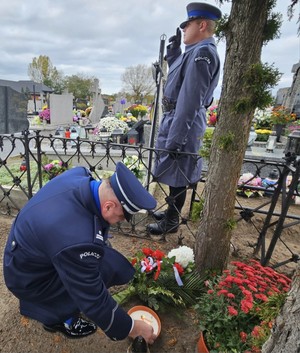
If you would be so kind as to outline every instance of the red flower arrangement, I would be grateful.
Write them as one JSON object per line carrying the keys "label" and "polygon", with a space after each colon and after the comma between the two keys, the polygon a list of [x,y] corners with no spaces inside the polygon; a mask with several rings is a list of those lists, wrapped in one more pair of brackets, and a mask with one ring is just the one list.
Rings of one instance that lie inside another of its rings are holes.
{"label": "red flower arrangement", "polygon": [[274,321],[278,314],[283,304],[290,287],[291,281],[288,277],[275,271],[271,268],[262,266],[258,261],[251,260],[249,264],[238,262],[231,262],[231,270],[225,270],[221,276],[217,276],[212,280],[206,282],[208,289],[207,293],[201,296],[196,308],[199,318],[200,329],[204,333],[206,341],[210,349],[216,349],[221,352],[240,352],[255,353],[260,352],[263,344],[269,336]]}

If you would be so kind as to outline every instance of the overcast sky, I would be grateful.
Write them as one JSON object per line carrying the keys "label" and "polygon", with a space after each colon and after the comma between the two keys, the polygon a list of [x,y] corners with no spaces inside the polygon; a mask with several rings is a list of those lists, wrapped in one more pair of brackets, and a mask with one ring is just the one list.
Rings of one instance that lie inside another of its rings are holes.
{"label": "overcast sky", "polygon": [[[13,80],[28,80],[28,66],[34,57],[41,55],[48,55],[53,65],[65,75],[71,75],[81,73],[99,78],[102,93],[109,94],[116,93],[122,90],[121,76],[126,68],[140,64],[150,65],[158,60],[160,39],[164,33],[168,38],[175,33],[176,27],[187,18],[186,6],[190,1],[180,0],[45,0],[11,0],[0,2],[0,35],[1,39],[0,52],[0,79]],[[299,6],[295,15],[290,23],[287,19],[287,7],[290,0],[277,0],[276,11],[282,13],[284,18],[280,39],[274,40],[263,49],[263,62],[273,63],[283,74],[282,78],[275,91],[279,88],[291,86],[293,75],[291,71],[294,64],[299,62],[300,54],[300,39],[297,35],[297,22]],[[224,64],[225,43],[218,44],[220,58]],[[231,5],[221,6],[222,12],[229,13]],[[221,81],[216,92],[216,98],[220,93]],[[214,0],[208,2],[216,6]],[[255,30],[255,22],[252,29]]]}

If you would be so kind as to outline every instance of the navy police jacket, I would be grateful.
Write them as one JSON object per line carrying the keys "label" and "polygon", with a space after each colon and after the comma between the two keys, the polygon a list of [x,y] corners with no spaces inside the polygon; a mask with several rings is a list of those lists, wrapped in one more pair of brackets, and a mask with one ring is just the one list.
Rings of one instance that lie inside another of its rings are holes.
{"label": "navy police jacket", "polygon": [[202,166],[202,161],[199,157],[199,152],[202,142],[204,133],[206,129],[206,106],[210,105],[213,97],[213,93],[218,83],[220,71],[220,62],[214,39],[211,37],[192,45],[187,45],[183,54],[181,54],[181,49],[167,49],[167,58],[169,69],[167,78],[164,88],[164,98],[171,102],[176,104],[175,109],[164,112],[157,136],[156,147],[158,149],[197,155],[198,157],[189,156],[182,154],[179,159],[175,160],[170,154],[165,152],[157,153],[154,168],[154,175],[157,181],[161,182],[174,187],[181,187],[198,182],[200,178]]}
{"label": "navy police jacket", "polygon": [[121,340],[128,336],[132,325],[132,319],[113,299],[108,290],[109,286],[124,284],[131,280],[134,274],[134,269],[125,257],[105,243],[108,235],[109,225],[101,216],[100,212],[97,208],[90,187],[92,177],[87,169],[83,167],[76,167],[58,176],[45,185],[24,207],[19,213],[12,226],[5,250],[4,259],[4,275],[6,284],[9,289],[20,301],[20,310],[22,314],[49,325],[64,321],[74,314],[81,312],[96,323],[110,339]]}

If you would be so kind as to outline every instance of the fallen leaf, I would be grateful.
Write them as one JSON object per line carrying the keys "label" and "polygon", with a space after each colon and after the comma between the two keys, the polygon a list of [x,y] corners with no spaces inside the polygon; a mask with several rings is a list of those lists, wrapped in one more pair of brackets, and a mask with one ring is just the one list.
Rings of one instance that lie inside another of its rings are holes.
{"label": "fallen leaf", "polygon": [[173,338],[167,341],[167,345],[170,347],[172,347],[176,345],[178,341],[177,338]]}
{"label": "fallen leaf", "polygon": [[27,327],[29,324],[29,319],[27,317],[23,316],[22,316],[20,320],[21,321],[21,325]]}

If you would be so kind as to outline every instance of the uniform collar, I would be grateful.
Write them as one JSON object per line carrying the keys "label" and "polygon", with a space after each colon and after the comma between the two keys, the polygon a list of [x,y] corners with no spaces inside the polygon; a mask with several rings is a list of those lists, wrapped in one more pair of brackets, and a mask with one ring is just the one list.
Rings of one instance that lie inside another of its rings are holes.
{"label": "uniform collar", "polygon": [[186,45],[185,48],[185,52],[188,52],[194,49],[194,48],[208,44],[215,44],[215,39],[212,37],[208,37],[210,38],[207,38],[194,44]]}

